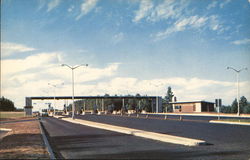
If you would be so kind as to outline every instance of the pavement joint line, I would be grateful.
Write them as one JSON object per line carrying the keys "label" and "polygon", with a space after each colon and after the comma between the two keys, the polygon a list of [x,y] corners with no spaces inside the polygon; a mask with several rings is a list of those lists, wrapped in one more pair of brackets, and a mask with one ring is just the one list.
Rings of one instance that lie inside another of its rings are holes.
{"label": "pavement joint line", "polygon": [[124,127],[101,123],[90,121],[77,119],[73,120],[70,118],[63,118],[61,119],[69,122],[83,125],[96,128],[122,133],[132,135],[149,139],[156,140],[169,143],[178,144],[188,146],[195,146],[207,144],[205,141],[201,140],[188,138],[170,135],[159,133],[147,131],[136,129]]}
{"label": "pavement joint line", "polygon": [[45,146],[49,154],[51,160],[52,159],[56,159],[56,158],[52,149],[45,134],[42,125],[41,127],[41,123],[43,122],[39,121],[39,126],[42,136]]}
{"label": "pavement joint line", "polygon": [[221,124],[225,124],[238,125],[243,125],[250,126],[250,123],[246,122],[236,122],[228,121],[214,120],[210,120],[209,123],[214,123]]}

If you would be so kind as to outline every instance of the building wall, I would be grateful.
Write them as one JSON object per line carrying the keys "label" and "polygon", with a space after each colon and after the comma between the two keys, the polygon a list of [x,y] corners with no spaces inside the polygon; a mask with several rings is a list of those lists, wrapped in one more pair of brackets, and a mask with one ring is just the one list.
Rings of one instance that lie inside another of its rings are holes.
{"label": "building wall", "polygon": [[201,103],[195,103],[196,107],[196,112],[201,112]]}
{"label": "building wall", "polygon": [[180,103],[178,104],[173,104],[173,111],[176,112],[181,112],[188,113],[197,112],[197,108],[198,110],[198,111],[201,109],[196,107],[198,106],[194,103]]}
{"label": "building wall", "polygon": [[213,103],[199,102],[195,102],[191,103],[183,103],[173,104],[173,112],[178,113],[183,112],[181,113],[185,113],[202,112],[213,112],[214,110],[214,105]]}

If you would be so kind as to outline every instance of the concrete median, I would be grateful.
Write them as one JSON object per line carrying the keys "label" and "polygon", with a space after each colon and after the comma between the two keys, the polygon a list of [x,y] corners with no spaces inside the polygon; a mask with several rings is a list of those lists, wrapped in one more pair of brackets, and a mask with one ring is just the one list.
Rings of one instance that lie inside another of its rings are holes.
{"label": "concrete median", "polygon": [[102,129],[117,132],[127,134],[145,138],[149,139],[156,140],[169,143],[177,144],[189,146],[195,146],[202,145],[206,144],[206,142],[202,140],[188,138],[170,135],[160,133],[152,132],[136,129],[118,126],[111,125],[107,124],[94,122],[85,120],[76,119],[74,120],[70,118],[62,118],[62,120],[87,126]]}

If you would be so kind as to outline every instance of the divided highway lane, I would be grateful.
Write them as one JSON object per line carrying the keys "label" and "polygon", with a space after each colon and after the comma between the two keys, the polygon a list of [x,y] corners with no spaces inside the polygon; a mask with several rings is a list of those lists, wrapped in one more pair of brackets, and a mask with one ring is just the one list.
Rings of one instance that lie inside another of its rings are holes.
{"label": "divided highway lane", "polygon": [[[50,117],[42,118],[42,122],[45,128],[48,133],[48,138],[53,149],[56,154],[57,158],[76,159],[183,159],[187,157],[191,157],[190,153],[192,153],[192,157],[201,156],[206,153],[197,151],[193,148],[185,147],[178,145],[168,144],[156,141],[146,139],[124,134],[102,130],[71,123],[58,119]],[[216,155],[218,153],[213,153]]]}
{"label": "divided highway lane", "polygon": [[[49,140],[56,152],[59,158],[106,159],[116,158],[131,159],[137,159],[141,158],[146,159],[250,159],[249,140],[250,127],[242,126],[235,126],[227,125],[190,122],[166,121],[162,120],[130,118],[115,116],[108,116],[86,115],[84,116],[77,116],[77,118],[99,122],[124,126],[132,128],[136,128],[163,133],[175,135],[181,135],[186,137],[203,138],[208,139],[207,141],[215,144],[213,145],[190,147],[165,143],[118,133],[94,128],[89,127],[77,124],[73,124],[59,119],[49,117],[42,120],[45,128],[49,134]],[[240,130],[236,132],[239,128]]]}
{"label": "divided highway lane", "polygon": [[245,151],[250,159],[250,126],[231,125],[225,124],[217,124],[197,122],[181,121],[166,120],[152,119],[147,119],[141,118],[120,116],[106,115],[78,115],[77,118],[81,119],[110,124],[132,128],[161,133],[164,133],[172,135],[203,140],[211,144],[214,148],[231,151]]}

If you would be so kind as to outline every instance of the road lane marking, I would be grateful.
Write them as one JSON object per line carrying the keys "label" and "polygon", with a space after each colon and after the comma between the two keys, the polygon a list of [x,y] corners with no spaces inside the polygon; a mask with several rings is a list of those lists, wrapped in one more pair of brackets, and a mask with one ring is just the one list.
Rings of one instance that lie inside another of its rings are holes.
{"label": "road lane marking", "polygon": [[96,128],[101,129],[117,132],[127,134],[136,136],[164,142],[170,143],[183,145],[190,146],[196,146],[206,144],[206,142],[202,140],[188,138],[170,135],[160,133],[152,132],[136,129],[124,127],[101,123],[91,121],[76,119],[67,118],[63,118],[61,119],[70,122],[87,126]]}
{"label": "road lane marking", "polygon": [[233,122],[227,121],[214,120],[210,120],[209,123],[214,123],[221,124],[225,124],[238,125],[245,125],[250,126],[250,123],[248,122],[235,122],[231,121]]}

